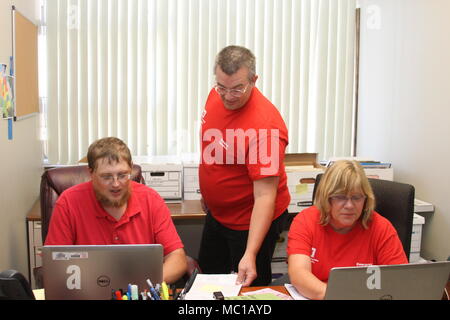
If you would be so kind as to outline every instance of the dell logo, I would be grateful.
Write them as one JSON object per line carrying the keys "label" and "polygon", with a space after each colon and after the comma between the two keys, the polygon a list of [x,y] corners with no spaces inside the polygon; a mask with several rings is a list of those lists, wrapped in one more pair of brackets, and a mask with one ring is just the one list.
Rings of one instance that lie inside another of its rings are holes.
{"label": "dell logo", "polygon": [[106,287],[110,285],[110,278],[106,276],[101,276],[97,278],[97,285],[101,287]]}

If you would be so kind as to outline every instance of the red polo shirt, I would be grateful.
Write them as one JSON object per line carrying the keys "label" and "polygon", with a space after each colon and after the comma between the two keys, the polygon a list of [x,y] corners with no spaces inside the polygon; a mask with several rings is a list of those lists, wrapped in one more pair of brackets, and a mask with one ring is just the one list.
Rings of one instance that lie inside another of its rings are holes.
{"label": "red polo shirt", "polygon": [[118,222],[105,211],[96,198],[91,180],[67,189],[57,200],[51,219],[48,233],[44,245],[108,245],[131,244],[162,244],[164,248],[164,256],[176,249],[184,247],[178,235],[167,206],[157,192],[147,186],[131,181],[131,194],[126,211]]}
{"label": "red polo shirt", "polygon": [[208,97],[202,119],[202,160],[199,167],[199,179],[202,196],[215,219],[228,228],[235,230],[248,230],[254,205],[254,181],[268,177],[275,176],[279,177],[273,220],[279,217],[288,207],[290,200],[284,164],[285,149],[288,144],[288,131],[279,111],[257,88],[253,88],[250,98],[244,106],[237,110],[230,110],[226,109],[218,93],[213,89]]}
{"label": "red polo shirt", "polygon": [[287,255],[303,254],[311,257],[311,271],[319,280],[327,282],[330,270],[335,267],[344,267],[378,265],[407,264],[408,261],[401,242],[395,229],[387,219],[374,211],[368,229],[364,229],[361,223],[357,223],[348,234],[340,234],[334,231],[330,225],[323,226],[319,224],[320,218],[320,212],[317,207],[313,206],[299,213],[292,222],[288,236]]}

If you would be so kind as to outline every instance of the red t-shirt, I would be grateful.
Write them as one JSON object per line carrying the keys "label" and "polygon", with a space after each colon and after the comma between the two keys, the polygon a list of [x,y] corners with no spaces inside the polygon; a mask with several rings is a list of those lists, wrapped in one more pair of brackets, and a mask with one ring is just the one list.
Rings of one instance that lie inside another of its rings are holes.
{"label": "red t-shirt", "polygon": [[164,256],[176,249],[183,248],[183,244],[172,221],[169,209],[156,191],[142,184],[130,181],[132,190],[126,211],[118,222],[105,211],[96,198],[91,180],[70,188],[63,192],[56,202],[51,219],[48,233],[44,245],[108,245],[131,244],[162,244],[164,248]]}
{"label": "red t-shirt", "polygon": [[241,108],[237,110],[227,110],[215,89],[211,91],[207,100],[202,119],[202,155],[199,171],[200,188],[204,200],[215,219],[228,228],[236,230],[248,230],[252,211],[254,204],[253,181],[272,176],[279,176],[279,181],[273,220],[279,217],[288,207],[290,200],[284,164],[285,149],[288,143],[288,134],[286,126],[279,112],[273,104],[261,94],[257,88],[253,88],[248,102]]}
{"label": "red t-shirt", "polygon": [[334,267],[343,267],[377,265],[404,264],[408,263],[402,244],[395,229],[389,221],[374,211],[367,230],[359,222],[348,234],[340,234],[334,231],[330,225],[320,226],[320,211],[314,206],[300,212],[294,219],[289,230],[287,251],[288,255],[297,254],[303,254],[311,257],[312,273],[320,280],[327,283],[330,269]]}

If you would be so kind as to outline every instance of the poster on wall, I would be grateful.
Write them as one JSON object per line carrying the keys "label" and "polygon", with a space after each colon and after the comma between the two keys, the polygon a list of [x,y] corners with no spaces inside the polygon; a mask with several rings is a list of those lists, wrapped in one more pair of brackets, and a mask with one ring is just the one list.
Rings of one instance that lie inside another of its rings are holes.
{"label": "poster on wall", "polygon": [[13,86],[13,77],[7,75],[7,64],[0,64],[0,110],[3,119],[9,119],[14,117],[14,107]]}

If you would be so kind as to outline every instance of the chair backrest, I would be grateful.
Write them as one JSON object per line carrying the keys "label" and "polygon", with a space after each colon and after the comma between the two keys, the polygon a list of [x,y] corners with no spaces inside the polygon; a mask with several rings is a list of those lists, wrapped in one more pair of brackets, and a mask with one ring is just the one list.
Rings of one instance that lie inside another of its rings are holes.
{"label": "chair backrest", "polygon": [[[65,190],[73,186],[91,180],[88,165],[78,165],[76,166],[70,166],[50,169],[45,171],[41,177],[40,194],[40,201],[42,224],[42,241],[45,242],[51,217],[56,200]],[[131,179],[137,182],[145,184],[140,165],[133,165],[131,176]]]}
{"label": "chair backrest", "polygon": [[[392,181],[368,178],[374,193],[376,201],[376,205],[375,210],[390,221],[396,230],[401,241],[406,255],[409,260],[414,213],[414,206],[415,190],[412,185]],[[313,193],[313,199],[315,198],[316,190],[323,174],[319,174],[316,178]]]}

